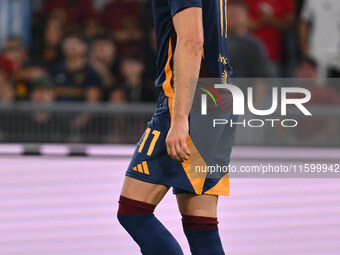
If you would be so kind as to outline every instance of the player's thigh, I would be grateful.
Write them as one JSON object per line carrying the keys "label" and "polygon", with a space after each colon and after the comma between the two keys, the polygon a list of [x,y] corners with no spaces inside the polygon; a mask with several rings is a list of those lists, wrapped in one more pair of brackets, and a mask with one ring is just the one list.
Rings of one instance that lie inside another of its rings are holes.
{"label": "player's thigh", "polygon": [[198,195],[187,193],[181,193],[176,195],[177,199],[178,206],[181,214],[184,215],[198,216],[211,217],[217,217],[217,208],[218,196],[212,195]]}
{"label": "player's thigh", "polygon": [[149,183],[142,181],[126,176],[125,179],[122,189],[121,194],[123,196],[131,199],[140,201],[156,205],[161,201],[169,189],[169,187],[164,185],[156,184]]}

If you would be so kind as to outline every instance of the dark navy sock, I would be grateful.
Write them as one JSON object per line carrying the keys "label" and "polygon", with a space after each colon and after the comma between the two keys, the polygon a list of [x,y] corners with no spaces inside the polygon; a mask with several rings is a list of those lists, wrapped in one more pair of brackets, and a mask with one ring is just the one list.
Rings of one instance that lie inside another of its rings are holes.
{"label": "dark navy sock", "polygon": [[189,243],[190,248],[192,255],[225,255],[222,245],[217,227],[218,223],[217,218],[204,217],[196,216],[191,216],[183,215],[182,220],[184,231]]}
{"label": "dark navy sock", "polygon": [[180,246],[176,240],[171,234],[153,214],[155,207],[154,205],[134,200],[121,196],[119,202],[118,219],[120,223],[140,247],[142,254],[147,255],[183,255],[183,252]]}

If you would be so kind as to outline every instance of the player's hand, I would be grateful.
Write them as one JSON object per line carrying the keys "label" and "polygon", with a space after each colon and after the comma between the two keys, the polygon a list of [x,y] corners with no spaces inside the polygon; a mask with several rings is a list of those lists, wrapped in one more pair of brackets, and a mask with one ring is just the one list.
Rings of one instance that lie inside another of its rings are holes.
{"label": "player's hand", "polygon": [[188,160],[188,157],[190,154],[189,150],[186,143],[188,132],[189,127],[187,118],[186,117],[185,119],[174,121],[167,135],[166,141],[167,151],[171,158],[175,159],[175,160],[183,162],[184,160]]}

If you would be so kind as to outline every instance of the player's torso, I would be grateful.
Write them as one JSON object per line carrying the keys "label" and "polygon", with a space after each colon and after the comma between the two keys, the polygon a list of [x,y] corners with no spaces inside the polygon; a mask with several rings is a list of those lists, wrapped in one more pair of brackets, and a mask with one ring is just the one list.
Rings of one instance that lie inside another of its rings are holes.
{"label": "player's torso", "polygon": [[[202,62],[200,77],[222,78],[226,82],[232,71],[229,62],[227,36],[227,0],[202,0],[202,8],[204,35],[204,56]],[[168,0],[153,0],[153,8],[158,51],[157,64],[157,69],[156,86],[162,86],[166,79],[167,71],[171,66],[167,68],[167,65],[173,65],[172,58],[176,49],[176,33],[173,27],[171,14],[168,4]]]}

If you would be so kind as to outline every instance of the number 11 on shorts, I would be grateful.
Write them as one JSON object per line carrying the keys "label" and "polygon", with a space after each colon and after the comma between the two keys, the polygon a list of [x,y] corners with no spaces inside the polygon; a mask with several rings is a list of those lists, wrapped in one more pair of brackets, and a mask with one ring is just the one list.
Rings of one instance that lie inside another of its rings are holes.
{"label": "number 11 on shorts", "polygon": [[[151,155],[154,149],[156,143],[160,135],[160,131],[154,130],[152,131],[153,137],[153,138],[148,149],[147,154],[148,156],[152,156]],[[151,130],[150,128],[147,128],[144,135],[142,142],[138,150],[139,153],[141,153],[144,147],[145,143],[148,138],[150,134]]]}

